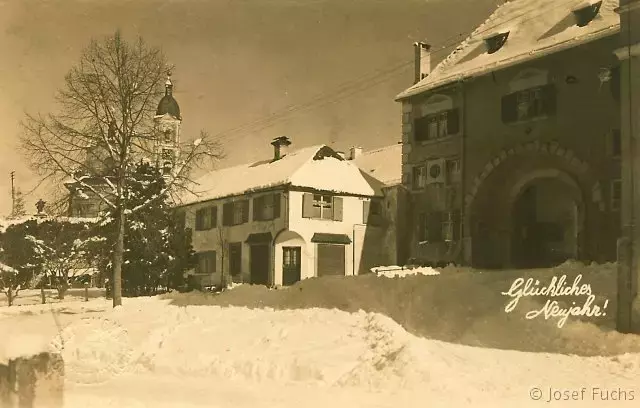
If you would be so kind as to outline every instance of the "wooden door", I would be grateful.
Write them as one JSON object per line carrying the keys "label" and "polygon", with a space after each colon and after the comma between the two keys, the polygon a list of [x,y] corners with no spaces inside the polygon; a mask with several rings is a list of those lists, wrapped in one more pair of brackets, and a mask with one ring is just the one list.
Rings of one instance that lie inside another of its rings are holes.
{"label": "wooden door", "polygon": [[293,284],[301,280],[301,247],[283,247],[283,285],[288,286]]}
{"label": "wooden door", "polygon": [[270,245],[252,245],[250,248],[250,278],[251,284],[265,285],[269,285],[270,257]]}

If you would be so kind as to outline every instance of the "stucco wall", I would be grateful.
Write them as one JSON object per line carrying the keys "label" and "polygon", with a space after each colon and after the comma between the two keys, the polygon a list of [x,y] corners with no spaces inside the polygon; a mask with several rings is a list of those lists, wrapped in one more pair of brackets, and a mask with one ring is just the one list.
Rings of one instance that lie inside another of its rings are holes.
{"label": "stucco wall", "polygon": [[[228,253],[224,252],[224,264],[222,260],[223,248],[222,242],[242,242],[242,280],[250,281],[250,254],[249,245],[244,242],[250,234],[270,232],[274,240],[271,253],[270,281],[277,285],[282,285],[283,247],[301,247],[301,279],[317,276],[317,267],[316,244],[310,241],[315,233],[345,234],[353,242],[345,246],[345,275],[364,273],[374,266],[389,263],[391,254],[395,252],[393,242],[396,238],[394,233],[386,235],[386,223],[379,227],[371,227],[363,224],[363,203],[370,198],[350,197],[343,196],[343,216],[341,221],[311,219],[302,217],[303,197],[304,193],[300,191],[281,191],[281,216],[274,221],[251,221],[240,225],[220,228],[222,221],[222,205],[234,199],[225,199],[191,205],[185,208],[186,218],[186,227],[193,229],[193,247],[196,252],[208,251],[212,250],[216,251],[216,273],[210,276],[202,277],[202,285],[218,285],[221,281],[221,272],[223,267],[228,278]],[[214,202],[218,207],[218,228],[202,231],[195,231],[195,214],[198,209],[211,206]],[[249,213],[253,214],[253,200],[250,200]],[[391,211],[394,198],[390,195],[389,202]],[[242,196],[251,199],[260,194]]]}
{"label": "stucco wall", "polygon": [[[437,92],[449,96],[454,106],[461,109],[461,134],[441,140],[418,143],[413,141],[413,119],[420,116],[421,107],[433,93],[419,96],[403,103],[403,181],[407,188],[411,186],[411,170],[413,166],[430,158],[462,156],[464,141],[463,184],[459,186],[455,205],[465,209],[465,244],[472,248],[477,248],[473,241],[474,227],[470,213],[484,214],[497,212],[494,199],[486,199],[481,205],[476,199],[488,185],[504,182],[504,176],[492,176],[499,173],[513,171],[521,157],[530,157],[531,171],[546,164],[556,168],[563,167],[579,184],[585,196],[585,233],[581,255],[583,259],[601,261],[615,259],[615,243],[619,233],[619,213],[609,208],[611,179],[620,178],[620,162],[610,156],[610,131],[620,128],[619,106],[610,92],[610,82],[601,83],[599,76],[601,69],[617,65],[613,51],[616,47],[617,37],[610,37],[471,80],[457,86],[442,89]],[[545,119],[513,124],[504,124],[501,115],[501,98],[512,91],[513,81],[523,70],[532,68],[547,72],[547,79],[557,87],[556,115]],[[428,190],[412,193],[412,218],[417,220],[418,212],[440,205],[436,193]],[[415,227],[411,247],[415,254],[417,250]],[[551,145],[553,160],[545,158],[549,155]],[[501,213],[499,217],[508,218],[507,213]],[[515,164],[506,165],[511,159]]]}
{"label": "stucco wall", "polygon": [[[211,276],[205,277],[203,284],[220,284],[222,270],[228,278],[229,264],[229,258],[226,248],[228,243],[242,242],[242,267],[240,279],[244,281],[249,281],[250,275],[250,247],[245,242],[250,234],[270,232],[274,238],[277,233],[285,228],[286,218],[286,206],[281,205],[280,217],[270,221],[253,221],[252,217],[253,211],[253,198],[262,194],[255,194],[234,198],[230,198],[201,203],[186,207],[186,227],[193,229],[193,248],[197,252],[216,250],[216,273]],[[249,211],[249,222],[234,226],[222,226],[222,208],[225,203],[246,198],[250,198]],[[209,207],[214,204],[218,206],[218,218],[217,222],[218,228],[202,231],[195,231],[195,214],[198,209]],[[287,199],[286,193],[280,191],[281,197],[281,203],[285,203]],[[224,250],[224,263],[222,258]]]}
{"label": "stucco wall", "polygon": [[[367,250],[368,258],[363,259],[362,255],[365,245],[372,245],[381,246],[382,229],[363,225],[363,202],[369,200],[368,198],[352,197],[343,197],[343,221],[310,219],[302,217],[303,198],[304,192],[292,191],[290,195],[289,220],[289,229],[298,233],[305,243],[305,249],[303,249],[302,272],[302,277],[309,277],[316,276],[316,244],[310,241],[315,233],[323,233],[342,234],[347,235],[353,243],[345,245],[346,259],[345,272],[348,276],[366,272],[368,263],[374,263],[378,260],[372,260]],[[275,253],[281,253],[281,249],[277,249]]]}

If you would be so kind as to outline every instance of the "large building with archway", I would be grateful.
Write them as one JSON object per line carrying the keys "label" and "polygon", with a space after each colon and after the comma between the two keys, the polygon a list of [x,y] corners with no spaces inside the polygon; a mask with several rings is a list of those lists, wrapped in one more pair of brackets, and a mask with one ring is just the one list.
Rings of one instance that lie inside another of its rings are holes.
{"label": "large building with archway", "polygon": [[411,193],[411,216],[414,222],[410,247],[412,257],[424,263],[458,262],[482,268],[523,268],[551,266],[569,259],[602,262],[616,260],[616,241],[620,235],[621,184],[620,91],[619,61],[614,52],[619,46],[620,17],[616,12],[617,0],[590,1],[560,0],[515,0],[502,5],[443,61],[431,69],[431,46],[416,42],[416,76],[414,85],[397,96],[403,107],[403,183]]}

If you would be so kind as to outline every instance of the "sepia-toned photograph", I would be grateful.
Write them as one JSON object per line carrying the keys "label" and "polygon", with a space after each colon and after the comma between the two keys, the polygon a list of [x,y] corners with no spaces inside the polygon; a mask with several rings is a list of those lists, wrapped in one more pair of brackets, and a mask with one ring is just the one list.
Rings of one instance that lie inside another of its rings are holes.
{"label": "sepia-toned photograph", "polygon": [[640,0],[0,0],[0,408],[383,408],[640,407]]}

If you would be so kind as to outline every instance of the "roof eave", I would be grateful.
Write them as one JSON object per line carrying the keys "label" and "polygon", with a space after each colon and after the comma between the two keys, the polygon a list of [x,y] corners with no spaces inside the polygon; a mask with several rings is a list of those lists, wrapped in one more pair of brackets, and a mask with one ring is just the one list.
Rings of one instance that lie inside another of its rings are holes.
{"label": "roof eave", "polygon": [[251,194],[255,194],[267,191],[274,190],[286,189],[291,186],[291,182],[284,182],[265,187],[263,187],[254,189],[246,190],[242,192],[209,198],[197,199],[193,201],[188,201],[174,205],[173,208],[179,208],[191,206],[204,203],[206,202],[215,201],[238,197]]}
{"label": "roof eave", "polygon": [[[413,86],[396,96],[395,101],[400,102],[405,100],[450,84],[457,83],[476,77],[480,76],[539,58],[580,45],[616,34],[620,31],[620,25],[616,24],[590,34],[585,35],[586,39],[582,40],[582,37],[576,37],[571,40],[565,42],[554,44],[551,46],[527,53],[517,55],[508,60],[502,60],[490,65],[486,65],[477,70],[459,74],[451,77],[447,77],[442,80],[420,86]],[[496,66],[499,62],[500,66]]]}

